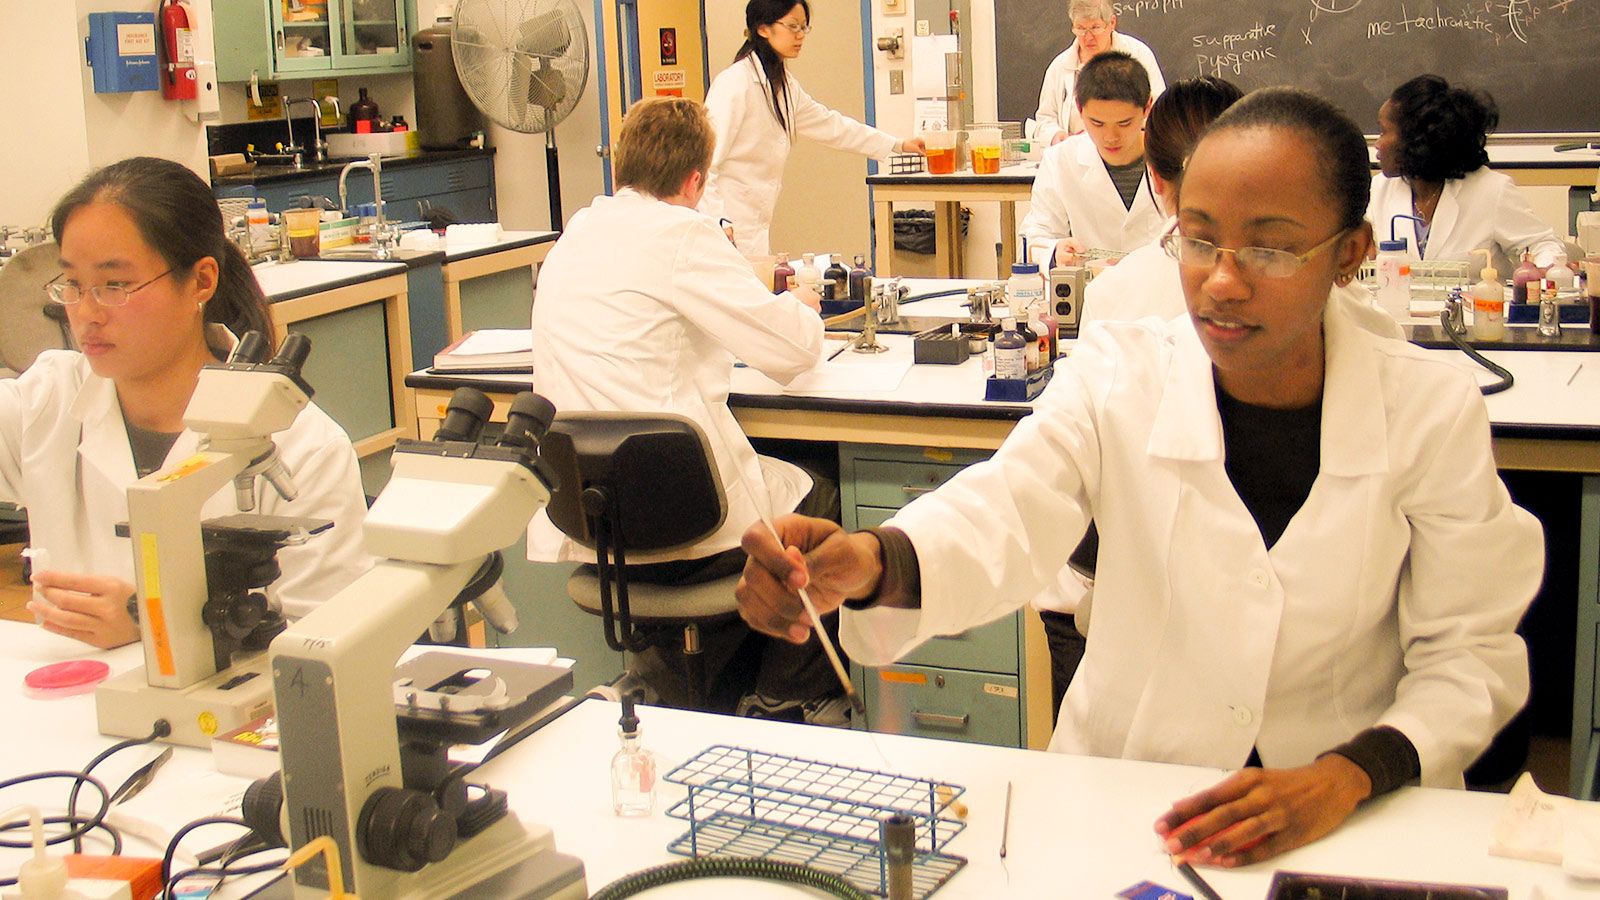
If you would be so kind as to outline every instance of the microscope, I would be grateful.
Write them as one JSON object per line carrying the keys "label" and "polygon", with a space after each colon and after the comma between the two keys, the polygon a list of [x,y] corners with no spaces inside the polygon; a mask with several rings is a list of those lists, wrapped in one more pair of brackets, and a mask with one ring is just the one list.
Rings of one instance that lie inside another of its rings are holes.
{"label": "microscope", "polygon": [[[469,768],[451,765],[443,753],[450,743],[474,743],[519,725],[572,687],[570,670],[519,664],[487,664],[479,657],[430,652],[396,669],[396,660],[445,609],[470,597],[491,623],[506,621],[508,600],[489,586],[499,578],[498,550],[519,540],[529,520],[548,503],[556,478],[538,456],[538,445],[556,411],[546,399],[525,391],[512,402],[504,434],[493,444],[478,441],[493,404],[479,391],[458,389],[434,441],[400,440],[393,455],[393,476],[370,510],[363,529],[366,547],[378,560],[375,567],[272,641],[269,666],[275,690],[282,772],[252,785],[244,800],[244,819],[266,842],[298,849],[325,835],[337,845],[344,889],[363,896],[415,900],[460,897],[587,897],[581,860],[556,853],[549,828],[524,824],[509,810],[504,793],[464,781]],[[272,894],[304,899],[328,896],[329,867],[319,858],[296,869]]]}
{"label": "microscope", "polygon": [[200,522],[203,504],[232,481],[237,509],[246,514],[255,509],[257,477],[263,477],[286,500],[297,496],[291,475],[279,457],[271,436],[290,427],[313,393],[300,374],[311,344],[303,335],[290,334],[275,358],[265,360],[267,344],[258,332],[244,335],[227,362],[205,365],[184,415],[185,426],[203,436],[198,453],[141,479],[128,488],[128,523],[117,527],[118,534],[131,537],[145,665],[105,681],[96,690],[98,728],[107,736],[144,737],[162,719],[170,726],[169,742],[208,748],[213,735],[241,727],[271,711],[271,683],[265,676],[267,646],[284,625],[280,614],[270,606],[262,590],[279,576],[276,551],[332,527],[328,520],[239,514]]}

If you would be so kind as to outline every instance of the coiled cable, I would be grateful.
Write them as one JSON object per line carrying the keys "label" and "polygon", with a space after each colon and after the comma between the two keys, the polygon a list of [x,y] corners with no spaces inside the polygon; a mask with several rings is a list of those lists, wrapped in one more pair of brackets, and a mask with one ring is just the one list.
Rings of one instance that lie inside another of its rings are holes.
{"label": "coiled cable", "polygon": [[660,865],[625,876],[610,883],[591,896],[590,900],[620,900],[663,885],[703,878],[731,877],[750,878],[801,885],[817,889],[847,900],[870,900],[869,896],[841,876],[798,864],[749,858],[705,857]]}
{"label": "coiled cable", "polygon": [[1440,321],[1442,329],[1450,341],[1467,356],[1499,378],[1498,382],[1480,387],[1481,393],[1486,396],[1502,392],[1512,387],[1515,383],[1513,374],[1507,369],[1486,358],[1481,352],[1467,342],[1452,326],[1448,310],[1440,313]]}

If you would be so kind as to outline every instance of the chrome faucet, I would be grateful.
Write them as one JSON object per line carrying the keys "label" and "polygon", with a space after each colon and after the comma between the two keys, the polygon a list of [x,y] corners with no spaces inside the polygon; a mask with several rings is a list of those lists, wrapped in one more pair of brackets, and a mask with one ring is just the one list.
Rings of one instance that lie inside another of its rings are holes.
{"label": "chrome faucet", "polygon": [[347,186],[347,177],[353,169],[364,169],[370,172],[373,184],[373,192],[376,211],[376,221],[369,231],[377,258],[388,258],[390,253],[390,244],[397,235],[397,230],[386,223],[381,188],[381,155],[374,154],[365,160],[358,160],[347,163],[341,170],[338,180],[339,200],[341,209],[347,214],[349,209]]}
{"label": "chrome faucet", "polygon": [[292,105],[308,103],[312,105],[315,111],[313,119],[314,139],[310,148],[313,161],[320,163],[326,159],[326,143],[322,140],[321,129],[322,109],[321,104],[315,97],[285,99],[282,104],[284,118],[288,128],[289,143],[284,151],[292,155],[295,167],[299,168],[303,165],[302,156],[303,148],[296,145],[294,141],[291,111]]}

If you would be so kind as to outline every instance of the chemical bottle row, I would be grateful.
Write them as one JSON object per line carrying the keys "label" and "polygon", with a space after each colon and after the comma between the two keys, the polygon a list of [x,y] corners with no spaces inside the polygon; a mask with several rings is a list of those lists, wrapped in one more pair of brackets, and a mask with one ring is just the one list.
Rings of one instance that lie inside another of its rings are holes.
{"label": "chemical bottle row", "polygon": [[1050,304],[1046,302],[1045,284],[1038,265],[1030,262],[1013,263],[1011,276],[1006,283],[1006,301],[1011,315],[1002,319],[1000,331],[990,343],[985,356],[985,373],[997,379],[1025,380],[1041,370],[1051,367],[1059,354],[1058,324]]}
{"label": "chemical bottle row", "polygon": [[842,263],[842,254],[822,254],[804,253],[799,268],[792,266],[788,254],[779,252],[773,273],[772,290],[776,295],[803,285],[816,293],[825,301],[848,302],[853,306],[864,304],[872,271],[866,266],[864,254],[854,255],[852,268],[846,268]]}

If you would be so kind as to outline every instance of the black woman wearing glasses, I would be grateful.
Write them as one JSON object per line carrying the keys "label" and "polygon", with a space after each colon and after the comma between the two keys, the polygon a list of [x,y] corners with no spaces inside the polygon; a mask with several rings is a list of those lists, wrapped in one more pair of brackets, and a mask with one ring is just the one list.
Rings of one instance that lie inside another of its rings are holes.
{"label": "black woman wearing glasses", "polygon": [[[140,632],[129,611],[134,560],[129,540],[113,534],[116,524],[127,520],[126,489],[136,479],[196,453],[199,438],[182,423],[202,365],[225,357],[242,331],[255,330],[272,339],[267,302],[240,250],[226,239],[220,211],[206,183],[177,162],[135,157],[96,170],[60,200],[51,218],[64,272],[46,288],[52,300],[65,306],[77,351],[47,351],[19,378],[0,381],[0,496],[28,509],[31,546],[48,551],[47,561],[35,567],[32,611],[47,629],[106,649],[137,640]],[[325,518],[336,522],[330,531],[278,553],[283,575],[267,592],[293,617],[347,585],[370,564],[360,545],[365,506],[354,451],[344,431],[313,404],[276,441],[301,495],[286,502],[271,488],[258,489],[258,508],[263,514]],[[207,502],[202,519],[236,512],[231,485]]]}
{"label": "black woman wearing glasses", "polygon": [[1033,137],[1049,146],[1085,129],[1075,98],[1075,86],[1078,73],[1090,60],[1101,53],[1112,50],[1126,53],[1142,64],[1149,77],[1151,98],[1160,97],[1165,87],[1159,65],[1150,47],[1138,39],[1117,30],[1117,17],[1112,3],[1107,0],[1070,0],[1067,11],[1074,37],[1073,42],[1051,62],[1045,71],[1035,118],[1038,127]]}
{"label": "black woman wearing glasses", "polygon": [[1097,584],[1086,655],[1065,697],[1051,750],[1241,770],[1201,793],[1179,800],[1153,824],[1159,842],[1191,863],[1226,866],[1250,864],[1318,839],[1338,826],[1362,802],[1409,782],[1460,787],[1464,771],[1528,694],[1527,652],[1514,630],[1543,573],[1539,523],[1512,503],[1494,468],[1486,408],[1472,376],[1417,347],[1363,330],[1331,295],[1354,276],[1373,239],[1364,215],[1370,175],[1361,130],[1329,103],[1304,92],[1270,88],[1245,97],[1211,124],[1185,167],[1172,240],[1190,319],[1093,325],[1038,403],[991,460],[968,468],[876,529],[848,534],[835,525],[791,516],[777,519],[782,545],[757,529],[743,539],[751,558],[739,590],[742,615],[756,629],[798,640],[806,624],[792,590],[806,584],[819,612],[848,603],[840,633],[853,660],[884,665],[932,636],[955,633],[1016,610],[1059,572],[1092,517],[1100,531]]}
{"label": "black woman wearing glasses", "polygon": [[804,137],[836,149],[884,159],[894,152],[923,152],[923,140],[915,137],[903,140],[831,110],[810,97],[786,68],[786,62],[797,58],[811,29],[809,0],[749,0],[746,9],[746,39],[731,65],[714,78],[705,103],[718,139],[699,210],[712,218],[724,218],[732,223],[734,244],[748,257],[769,255],[769,231],[782,180],[785,162],[796,137]]}

